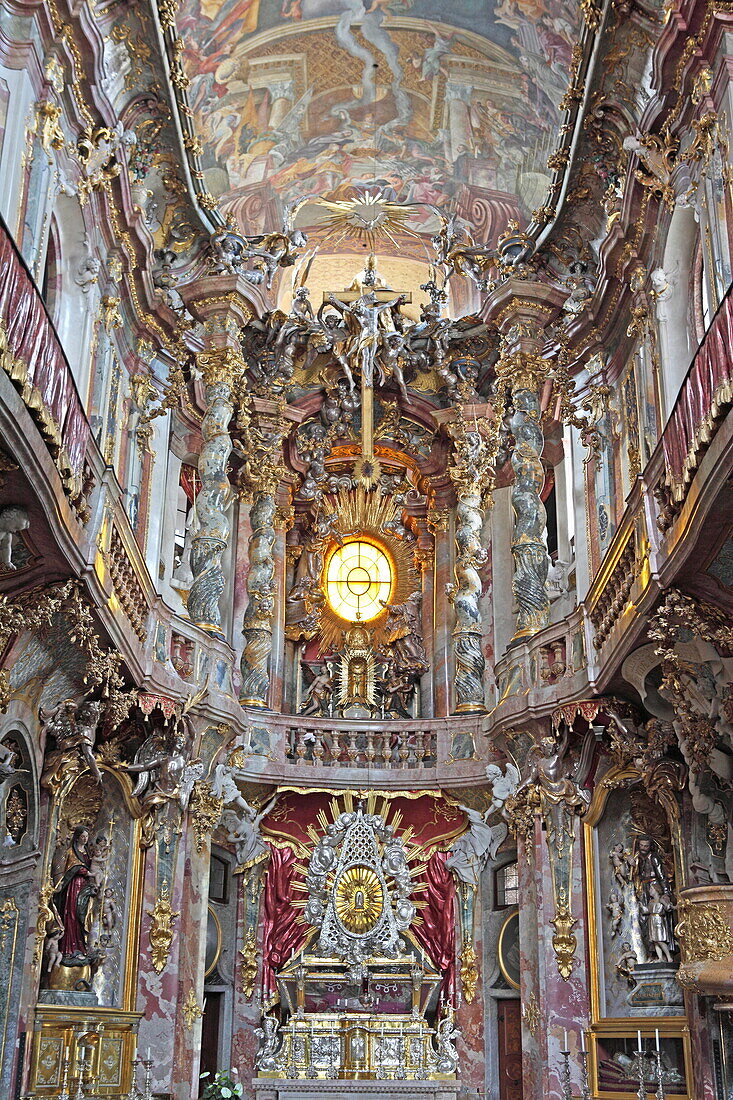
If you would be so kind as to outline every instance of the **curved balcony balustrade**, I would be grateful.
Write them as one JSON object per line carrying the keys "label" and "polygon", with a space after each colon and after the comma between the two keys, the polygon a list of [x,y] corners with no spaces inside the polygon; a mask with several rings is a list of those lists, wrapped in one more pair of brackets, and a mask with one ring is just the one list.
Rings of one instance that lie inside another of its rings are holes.
{"label": "curved balcony balustrade", "polygon": [[472,785],[485,780],[485,768],[491,756],[483,729],[485,716],[476,715],[434,719],[355,721],[278,714],[262,711],[246,710],[247,722],[241,756],[243,771],[283,782],[290,780],[318,782],[330,786],[360,786],[367,778],[388,787],[429,787],[440,783],[452,786]]}

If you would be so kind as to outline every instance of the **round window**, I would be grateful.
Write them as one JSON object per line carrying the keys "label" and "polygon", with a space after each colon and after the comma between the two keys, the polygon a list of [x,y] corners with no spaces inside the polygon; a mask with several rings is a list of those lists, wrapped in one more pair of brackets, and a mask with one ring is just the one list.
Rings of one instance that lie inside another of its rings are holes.
{"label": "round window", "polygon": [[364,540],[355,540],[338,547],[331,555],[327,564],[325,585],[327,599],[333,610],[342,618],[352,622],[362,622],[372,620],[382,612],[384,603],[389,602],[393,587],[393,568],[389,557],[380,547]]}

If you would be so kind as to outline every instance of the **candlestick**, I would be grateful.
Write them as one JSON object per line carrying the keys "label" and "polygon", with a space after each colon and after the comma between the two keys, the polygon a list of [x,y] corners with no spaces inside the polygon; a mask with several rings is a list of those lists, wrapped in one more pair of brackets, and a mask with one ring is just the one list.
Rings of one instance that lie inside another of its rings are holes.
{"label": "candlestick", "polygon": [[[636,1055],[636,1067],[638,1075],[639,1087],[637,1093],[637,1100],[647,1100],[646,1081],[646,1069],[645,1071],[646,1056],[640,1045]],[[641,1043],[640,1032],[638,1042]]]}
{"label": "candlestick", "polygon": [[588,1053],[583,1046],[581,1053],[581,1096],[582,1100],[592,1100],[589,1084],[587,1060],[588,1058]]}
{"label": "candlestick", "polygon": [[150,1057],[150,1051],[148,1047],[148,1058],[143,1062],[144,1072],[144,1100],[152,1100],[152,1061]]}
{"label": "candlestick", "polygon": [[666,1100],[666,1096],[664,1087],[662,1057],[657,1038],[657,1048],[655,1054],[655,1064],[657,1087],[655,1094],[656,1100]]}
{"label": "candlestick", "polygon": [[70,1049],[67,1045],[64,1052],[63,1065],[63,1072],[62,1089],[59,1100],[70,1100],[68,1088],[68,1079],[70,1059]]}
{"label": "candlestick", "polygon": [[[568,1049],[561,1052],[563,1060],[560,1076],[561,1080],[563,1100],[572,1100],[571,1078],[570,1067],[570,1055]],[[565,1034],[565,1044],[567,1048],[567,1031]]]}

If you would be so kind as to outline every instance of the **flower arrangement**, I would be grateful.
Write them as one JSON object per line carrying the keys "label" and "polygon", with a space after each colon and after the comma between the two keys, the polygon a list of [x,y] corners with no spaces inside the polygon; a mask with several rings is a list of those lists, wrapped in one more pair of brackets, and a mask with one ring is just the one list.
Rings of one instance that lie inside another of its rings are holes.
{"label": "flower arrangement", "polygon": [[[212,1079],[207,1083],[202,1094],[202,1100],[231,1100],[235,1097],[241,1097],[243,1093],[243,1085],[237,1080],[238,1074],[234,1068],[231,1072],[222,1071],[216,1073]],[[210,1076],[207,1071],[199,1076],[202,1080]]]}

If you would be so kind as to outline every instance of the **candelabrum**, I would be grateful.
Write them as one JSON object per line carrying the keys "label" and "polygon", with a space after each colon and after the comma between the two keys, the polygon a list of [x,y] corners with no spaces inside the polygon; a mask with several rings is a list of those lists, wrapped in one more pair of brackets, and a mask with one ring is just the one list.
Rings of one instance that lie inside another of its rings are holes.
{"label": "candelabrum", "polygon": [[581,1061],[581,1096],[582,1100],[592,1100],[589,1084],[588,1069],[587,1061],[588,1057],[588,1052],[583,1048],[580,1053]]}
{"label": "candelabrum", "polygon": [[[126,1100],[152,1100],[152,1068],[153,1062],[150,1057],[144,1059],[136,1057],[132,1059],[132,1082]],[[142,1065],[144,1074],[143,1091],[141,1092],[137,1085],[137,1067]]]}
{"label": "candelabrum", "polygon": [[[570,1065],[570,1051],[566,1049],[560,1051],[563,1061],[560,1071],[560,1076],[563,1093],[563,1100],[572,1100],[571,1078]],[[567,1038],[565,1044],[567,1047]]]}
{"label": "candelabrum", "polygon": [[665,1100],[666,1095],[664,1088],[664,1077],[661,1053],[658,1045],[655,1054],[655,1068],[657,1087],[655,1094],[656,1100]]}
{"label": "candelabrum", "polygon": [[63,1065],[62,1088],[59,1098],[59,1100],[71,1100],[69,1089],[70,1050],[69,1046],[65,1046],[64,1051]]}
{"label": "candelabrum", "polygon": [[637,1093],[638,1100],[647,1100],[646,1079],[646,1064],[647,1056],[640,1046],[636,1053],[635,1060],[635,1066],[638,1078],[639,1085]]}

